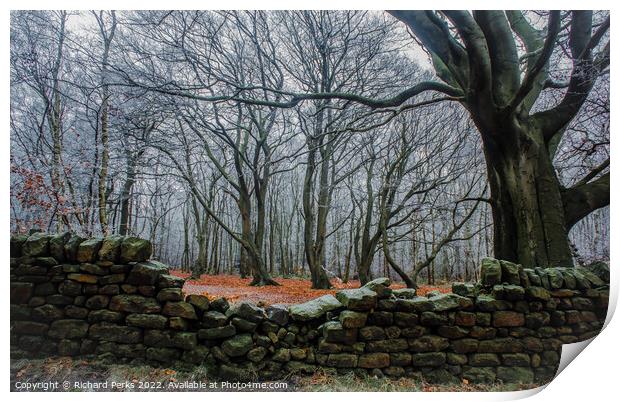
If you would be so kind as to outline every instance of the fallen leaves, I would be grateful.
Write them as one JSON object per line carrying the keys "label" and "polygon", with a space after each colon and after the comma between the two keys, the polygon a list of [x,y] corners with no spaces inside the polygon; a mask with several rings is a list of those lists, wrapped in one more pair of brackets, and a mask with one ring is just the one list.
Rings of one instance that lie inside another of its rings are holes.
{"label": "fallen leaves", "polygon": [[[235,275],[203,275],[198,279],[188,279],[183,287],[186,294],[196,294],[205,295],[211,299],[225,297],[230,301],[234,302],[243,300],[259,303],[263,306],[280,303],[284,304],[301,303],[326,294],[335,294],[339,289],[357,288],[361,285],[357,280],[344,283],[336,278],[331,280],[333,288],[328,290],[312,289],[310,279],[286,278],[275,278],[283,286],[265,286],[259,287],[249,286],[251,278],[243,279]],[[424,295],[430,291],[435,290],[445,293],[450,291],[450,286],[433,286],[421,285],[418,290],[418,295]],[[170,274],[184,278],[189,277],[189,273],[173,270]],[[404,283],[393,283],[392,288],[396,289],[405,287]]]}

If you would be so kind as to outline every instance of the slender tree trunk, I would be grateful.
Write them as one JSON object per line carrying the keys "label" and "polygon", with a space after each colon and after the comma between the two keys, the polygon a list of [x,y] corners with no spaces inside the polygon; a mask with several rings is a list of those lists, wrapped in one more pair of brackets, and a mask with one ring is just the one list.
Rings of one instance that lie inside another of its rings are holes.
{"label": "slender tree trunk", "polygon": [[[309,138],[309,149],[303,188],[302,200],[304,215],[304,250],[311,276],[312,289],[327,289],[331,288],[331,284],[322,266],[322,261],[324,254],[323,245],[325,233],[325,224],[327,211],[323,208],[318,213],[322,215],[317,218],[316,234],[315,231],[315,214],[313,204],[314,187],[313,185],[316,168],[316,142]],[[320,195],[324,197],[324,193],[320,190]],[[322,178],[320,183],[323,184]]]}

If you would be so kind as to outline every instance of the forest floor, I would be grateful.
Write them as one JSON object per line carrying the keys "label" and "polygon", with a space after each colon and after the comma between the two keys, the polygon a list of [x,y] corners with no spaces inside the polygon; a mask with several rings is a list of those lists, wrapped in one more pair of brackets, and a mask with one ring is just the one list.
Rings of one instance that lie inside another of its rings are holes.
{"label": "forest floor", "polygon": [[179,371],[168,368],[156,368],[144,365],[111,364],[106,362],[64,358],[28,359],[11,359],[10,382],[10,391],[26,391],[27,384],[40,384],[38,391],[59,391],[80,392],[103,391],[135,392],[154,391],[199,391],[203,392],[252,391],[304,392],[308,391],[319,392],[359,391],[366,392],[449,392],[493,392],[515,391],[536,388],[540,384],[499,384],[477,385],[465,383],[455,384],[429,384],[420,377],[409,377],[397,379],[370,377],[360,377],[353,374],[338,374],[328,369],[318,371],[312,376],[291,376],[281,381],[271,381],[255,383],[252,388],[242,388],[250,383],[226,382],[211,377],[201,365],[192,371]]}
{"label": "forest floor", "polygon": [[[335,294],[338,290],[350,288],[357,288],[361,285],[357,279],[344,283],[338,279],[331,279],[333,289],[327,290],[321,290],[311,289],[311,283],[309,279],[289,278],[273,278],[282,286],[265,286],[259,287],[249,286],[251,278],[242,279],[238,276],[232,275],[202,275],[199,280],[193,279],[186,281],[184,288],[185,294],[198,294],[205,295],[210,298],[225,297],[231,302],[248,301],[261,305],[301,303],[326,294]],[[451,291],[451,284],[439,284],[434,286],[422,285],[418,288],[417,295],[423,295],[432,290],[438,290],[444,293]],[[170,274],[185,278],[189,277],[189,273],[173,270]],[[405,288],[404,283],[392,283],[392,288]]]}

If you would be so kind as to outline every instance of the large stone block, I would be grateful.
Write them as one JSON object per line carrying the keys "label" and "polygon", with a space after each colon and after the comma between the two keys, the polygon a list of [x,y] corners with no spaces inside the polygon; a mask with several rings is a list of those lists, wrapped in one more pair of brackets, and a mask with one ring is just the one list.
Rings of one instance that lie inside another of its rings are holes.
{"label": "large stone block", "polygon": [[158,313],[162,310],[160,304],[153,298],[149,298],[138,295],[133,295],[123,294],[112,297],[109,306],[110,310],[119,311],[130,313]]}
{"label": "large stone block", "polygon": [[[419,319],[418,315],[414,313],[404,312],[394,312],[393,315],[393,320],[395,325],[405,328],[417,326]],[[384,323],[382,325],[390,325]]]}
{"label": "large stone block", "polygon": [[498,300],[491,295],[481,294],[476,299],[475,306],[481,311],[486,312],[490,312],[500,310],[506,310],[512,307],[509,302],[502,300]]}
{"label": "large stone block", "polygon": [[355,343],[357,339],[357,329],[345,329],[340,322],[334,321],[326,322],[322,327],[324,339],[328,342],[351,344]]}
{"label": "large stone block", "polygon": [[257,327],[258,327],[258,324],[241,318],[239,317],[236,317],[232,318],[231,323],[233,325],[237,328],[237,332],[242,332],[253,333],[255,332]]}
{"label": "large stone block", "polygon": [[517,339],[508,337],[506,338],[500,338],[485,340],[480,340],[478,350],[479,352],[498,353],[515,353],[523,351],[523,344]]}
{"label": "large stone block", "polygon": [[537,301],[547,301],[551,298],[549,291],[546,289],[542,287],[538,286],[531,286],[527,288],[526,289],[526,297],[528,300]]}
{"label": "large stone block", "polygon": [[288,348],[280,348],[275,350],[275,352],[272,357],[272,361],[283,363],[285,363],[291,360],[291,356],[290,349]]}
{"label": "large stone block", "polygon": [[387,339],[383,340],[371,341],[367,342],[366,347],[366,352],[402,352],[407,350],[409,346],[407,340],[400,338],[395,339]]}
{"label": "large stone block", "polygon": [[[598,261],[592,263],[583,270],[581,271],[589,271],[595,275],[605,283],[610,283],[610,269],[608,263],[602,261]],[[566,277],[565,280],[566,282]]]}
{"label": "large stone block", "polygon": [[358,328],[363,327],[366,323],[368,315],[365,313],[358,312],[347,310],[341,312],[339,316],[339,320],[343,328],[347,329]]}
{"label": "large stone block", "polygon": [[491,286],[502,283],[502,267],[499,261],[495,259],[489,258],[483,258],[481,262],[480,281],[483,286]]}
{"label": "large stone block", "polygon": [[152,329],[161,329],[165,328],[168,321],[166,317],[160,315],[154,314],[141,314],[133,313],[135,314],[130,314],[126,317],[126,321],[127,325],[137,327],[147,328]]}
{"label": "large stone block", "polygon": [[50,327],[48,332],[48,336],[52,338],[59,339],[75,339],[84,338],[87,333],[89,328],[88,323],[82,320],[70,319],[65,319],[63,320],[58,320],[53,322]]}
{"label": "large stone block", "polygon": [[387,353],[370,353],[359,356],[358,361],[357,367],[370,369],[373,368],[382,368],[390,366],[390,355]]}
{"label": "large stone block", "polygon": [[521,266],[517,264],[504,260],[500,260],[502,282],[507,283],[513,285],[520,285],[521,283],[520,274]]}
{"label": "large stone block", "polygon": [[123,263],[132,262],[141,262],[145,261],[149,259],[152,253],[152,247],[151,243],[147,240],[142,239],[134,237],[127,237],[123,239],[121,245],[120,258]]}
{"label": "large stone block", "polygon": [[508,354],[504,354],[501,356],[503,364],[507,366],[530,367],[531,362],[530,355],[526,353],[510,353]]}
{"label": "large stone block", "polygon": [[469,297],[474,298],[478,295],[479,290],[475,283],[471,283],[456,282],[452,284],[452,293],[465,297]]}
{"label": "large stone block", "polygon": [[157,300],[161,302],[165,302],[169,301],[176,302],[183,300],[183,294],[181,288],[168,288],[160,290],[157,294]]}
{"label": "large stone block", "polygon": [[198,318],[195,311],[194,307],[190,304],[185,302],[166,302],[166,303],[162,311],[164,315],[172,316],[176,316],[188,319],[196,320]]}
{"label": "large stone block", "polygon": [[237,357],[242,356],[249,352],[252,348],[253,344],[252,338],[250,334],[240,334],[223,342],[221,347],[223,352],[227,355],[233,357]]}
{"label": "large stone block", "polygon": [[247,302],[241,302],[234,305],[226,311],[227,317],[239,317],[251,322],[256,323],[260,323],[265,317],[264,310],[256,306],[255,304]]}
{"label": "large stone block", "polygon": [[54,305],[49,304],[45,304],[32,309],[32,319],[36,321],[49,323],[50,322],[61,319],[64,315],[64,310]]}
{"label": "large stone block", "polygon": [[228,319],[225,315],[217,311],[208,311],[203,315],[202,320],[201,326],[205,328],[215,328],[225,326]]}
{"label": "large stone block", "polygon": [[425,297],[415,297],[412,299],[397,299],[395,308],[397,311],[406,312],[422,313],[423,312],[432,311],[434,307],[433,303],[429,299]]}
{"label": "large stone block", "polygon": [[330,367],[345,368],[353,368],[357,367],[358,360],[358,356],[354,354],[342,353],[337,354],[329,354],[327,360],[326,365]]}
{"label": "large stone block", "polygon": [[50,282],[45,282],[38,284],[35,286],[33,294],[36,296],[46,296],[57,293],[56,285],[54,283]]}
{"label": "large stone block", "polygon": [[362,287],[357,289],[347,289],[336,292],[336,299],[346,307],[347,309],[357,311],[368,311],[376,307],[377,303],[377,293],[367,288]]}
{"label": "large stone block", "polygon": [[92,239],[84,240],[79,244],[77,252],[77,262],[84,263],[95,262],[98,256],[99,248],[100,250],[103,240],[104,239],[98,238],[94,238]]}
{"label": "large stone block", "polygon": [[146,359],[149,360],[156,361],[164,363],[171,363],[176,361],[180,358],[181,352],[177,349],[171,348],[155,347],[151,347],[146,349]]}
{"label": "large stone block", "polygon": [[430,352],[426,353],[414,353],[412,356],[412,365],[416,367],[439,367],[444,365],[446,361],[446,354],[442,352]]}
{"label": "large stone block", "polygon": [[208,348],[202,345],[199,345],[194,348],[190,350],[186,350],[183,352],[182,359],[183,361],[194,364],[201,364],[205,359],[208,356],[209,350]]}
{"label": "large stone block", "polygon": [[186,350],[190,350],[194,348],[198,345],[197,334],[193,332],[183,332],[168,330],[147,329],[144,333],[144,344],[148,346],[169,347],[179,348]]}
{"label": "large stone block", "polygon": [[389,278],[382,277],[384,278],[378,278],[371,281],[361,287],[366,288],[376,293],[378,298],[384,298],[388,297],[392,294],[392,290],[389,287],[391,282],[390,282]]}
{"label": "large stone block", "polygon": [[[200,311],[207,311],[209,308],[209,301],[208,297],[204,295],[200,295],[192,294],[193,295],[188,295],[186,298],[186,302],[190,303],[192,305]],[[170,288],[169,288],[165,290],[170,290]]]}
{"label": "large stone block", "polygon": [[337,310],[343,307],[342,303],[332,295],[325,295],[301,304],[293,305],[289,307],[289,314],[294,320],[303,321],[308,321],[320,318],[328,312]]}
{"label": "large stone block", "polygon": [[34,289],[34,284],[25,282],[15,282],[11,281],[10,286],[10,302],[14,304],[26,304],[30,299],[33,293]]}
{"label": "large stone block", "polygon": [[442,294],[437,296],[431,297],[429,299],[433,306],[433,311],[439,312],[457,309],[467,309],[473,306],[473,301],[469,298],[457,295],[452,293]]}
{"label": "large stone block", "polygon": [[439,326],[437,329],[437,333],[441,336],[450,339],[456,339],[465,337],[469,334],[469,330],[465,328],[457,326]]}
{"label": "large stone block", "polygon": [[106,295],[94,295],[86,300],[85,304],[85,308],[86,307],[92,310],[104,309],[108,306],[110,298]]}
{"label": "large stone block", "polygon": [[562,275],[561,271],[556,268],[546,268],[544,271],[547,277],[551,289],[559,289],[563,287],[564,281],[563,275]]}
{"label": "large stone block", "polygon": [[76,235],[72,235],[70,239],[65,243],[64,248],[65,259],[69,262],[78,262],[78,252],[79,246],[82,242],[87,240],[82,237]]}
{"label": "large stone block", "polygon": [[167,288],[171,288],[175,287],[178,288],[182,288],[185,280],[182,278],[167,274],[162,274],[159,278],[157,285],[160,289]]}
{"label": "large stone block", "polygon": [[127,278],[126,283],[140,286],[143,285],[150,286],[155,285],[162,275],[165,275],[169,273],[168,266],[157,261],[149,261],[136,264],[130,272]]}
{"label": "large stone block", "polygon": [[391,292],[396,298],[401,299],[412,299],[416,297],[417,293],[416,289],[406,288],[403,288],[399,289],[395,289]]}
{"label": "large stone block", "polygon": [[474,326],[476,323],[476,315],[475,313],[459,311],[455,315],[455,324],[460,326],[469,327]]}
{"label": "large stone block", "polygon": [[222,327],[213,328],[201,329],[197,332],[200,339],[213,340],[217,339],[228,338],[236,334],[236,327],[230,324]]}
{"label": "large stone block", "polygon": [[281,326],[285,326],[288,323],[289,317],[288,307],[285,305],[274,304],[276,305],[271,305],[266,308],[265,312],[267,319]]}
{"label": "large stone block", "polygon": [[360,340],[364,341],[377,340],[382,340],[386,338],[385,330],[381,327],[377,326],[370,326],[364,327],[359,329],[359,336]]}
{"label": "large stone block", "polygon": [[451,349],[457,353],[461,354],[470,353],[478,351],[479,347],[479,342],[477,339],[465,338],[463,339],[455,340],[451,341]]}
{"label": "large stone block", "polygon": [[411,366],[412,356],[410,353],[404,352],[397,352],[393,353],[390,353],[390,365],[393,366]]}
{"label": "large stone block", "polygon": [[113,342],[106,341],[102,341],[98,343],[96,348],[97,354],[110,353],[121,357],[134,358],[144,358],[145,356],[146,347],[142,344],[124,344]]}
{"label": "large stone block", "polygon": [[28,238],[28,236],[26,235],[13,235],[10,239],[10,254],[11,258],[17,258],[22,257],[23,247],[23,245]]}
{"label": "large stone block", "polygon": [[12,333],[28,335],[38,335],[36,336],[44,335],[49,331],[49,325],[44,323],[31,321],[15,321],[11,323]]}
{"label": "large stone block", "polygon": [[463,369],[462,377],[468,381],[472,383],[491,383],[495,381],[496,377],[496,373],[494,368],[488,367],[477,367],[465,366]]}
{"label": "large stone block", "polygon": [[430,312],[426,311],[428,312],[423,312],[420,316],[420,323],[425,326],[434,326],[445,325],[449,324],[449,318],[446,313],[440,313]]}
{"label": "large stone block", "polygon": [[534,382],[534,373],[532,369],[523,367],[497,367],[497,379],[505,383],[511,383],[530,384]]}
{"label": "large stone block", "polygon": [[49,243],[49,251],[51,256],[59,262],[62,263],[65,259],[65,245],[71,237],[71,232],[65,232],[61,233],[51,236]]}
{"label": "large stone block", "polygon": [[122,313],[115,311],[107,310],[104,309],[100,310],[96,310],[88,312],[88,322],[90,323],[105,322],[118,323],[122,321],[124,317]]}
{"label": "large stone block", "polygon": [[497,311],[493,313],[493,326],[498,327],[517,327],[525,325],[525,319],[524,314],[512,311]]}
{"label": "large stone block", "polygon": [[25,241],[22,246],[22,254],[26,256],[34,257],[47,256],[49,253],[49,241],[51,236],[41,232],[37,232],[30,235]]}
{"label": "large stone block", "polygon": [[124,282],[125,278],[125,274],[123,273],[115,273],[117,274],[107,275],[99,278],[97,282],[101,285],[103,285],[120,284]]}
{"label": "large stone block", "polygon": [[491,353],[475,353],[470,355],[469,355],[468,359],[469,365],[477,367],[483,367],[496,366],[500,365],[500,360],[497,354]]}
{"label": "large stone block", "polygon": [[439,336],[433,335],[426,335],[416,339],[409,339],[409,349],[413,352],[421,352],[440,351],[446,349],[450,345],[448,339]]}
{"label": "large stone block", "polygon": [[67,275],[67,279],[77,282],[87,284],[97,284],[98,282],[98,277],[94,275],[90,274],[71,273]]}
{"label": "large stone block", "polygon": [[113,262],[115,263],[120,261],[121,245],[123,241],[124,237],[119,235],[112,235],[104,238],[100,249],[98,254],[100,260]]}
{"label": "large stone block", "polygon": [[[374,311],[368,314],[367,323],[368,325],[389,326],[394,323],[394,313],[387,311]],[[411,315],[406,318],[411,319]],[[400,313],[403,314],[412,314],[410,313]],[[417,320],[417,315],[416,318]]]}
{"label": "large stone block", "polygon": [[522,286],[516,285],[495,285],[493,288],[493,294],[495,298],[500,299],[504,299],[510,301],[514,301],[523,300],[525,297],[525,290]]}

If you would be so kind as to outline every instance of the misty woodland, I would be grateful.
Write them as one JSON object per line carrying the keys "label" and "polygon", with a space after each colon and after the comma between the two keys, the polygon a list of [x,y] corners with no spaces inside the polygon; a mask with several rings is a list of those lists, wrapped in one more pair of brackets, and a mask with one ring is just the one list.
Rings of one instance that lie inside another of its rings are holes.
{"label": "misty woodland", "polygon": [[477,280],[480,258],[490,256],[532,267],[575,266],[609,258],[609,12],[308,11],[261,12],[257,11],[16,11],[11,13],[11,231],[22,234],[33,228],[48,232],[71,232],[86,237],[129,235],[151,240],[155,258],[198,276],[202,274],[233,274],[251,278],[254,285],[277,284],[277,277],[309,277],[313,288],[329,288],[331,279],[368,281],[382,275],[412,287],[441,280]]}
{"label": "misty woodland", "polygon": [[[606,318],[609,295],[610,112],[610,16],[604,11],[13,11],[10,30],[11,380],[13,390],[25,390],[38,379],[108,378],[122,366],[121,376],[178,384],[178,379],[284,380],[302,390],[320,390],[322,380],[333,390],[426,390],[424,384],[452,384],[450,390],[488,390],[512,384],[527,389],[550,381],[557,371],[563,345],[596,337]],[[469,384],[493,383],[482,389]]]}

